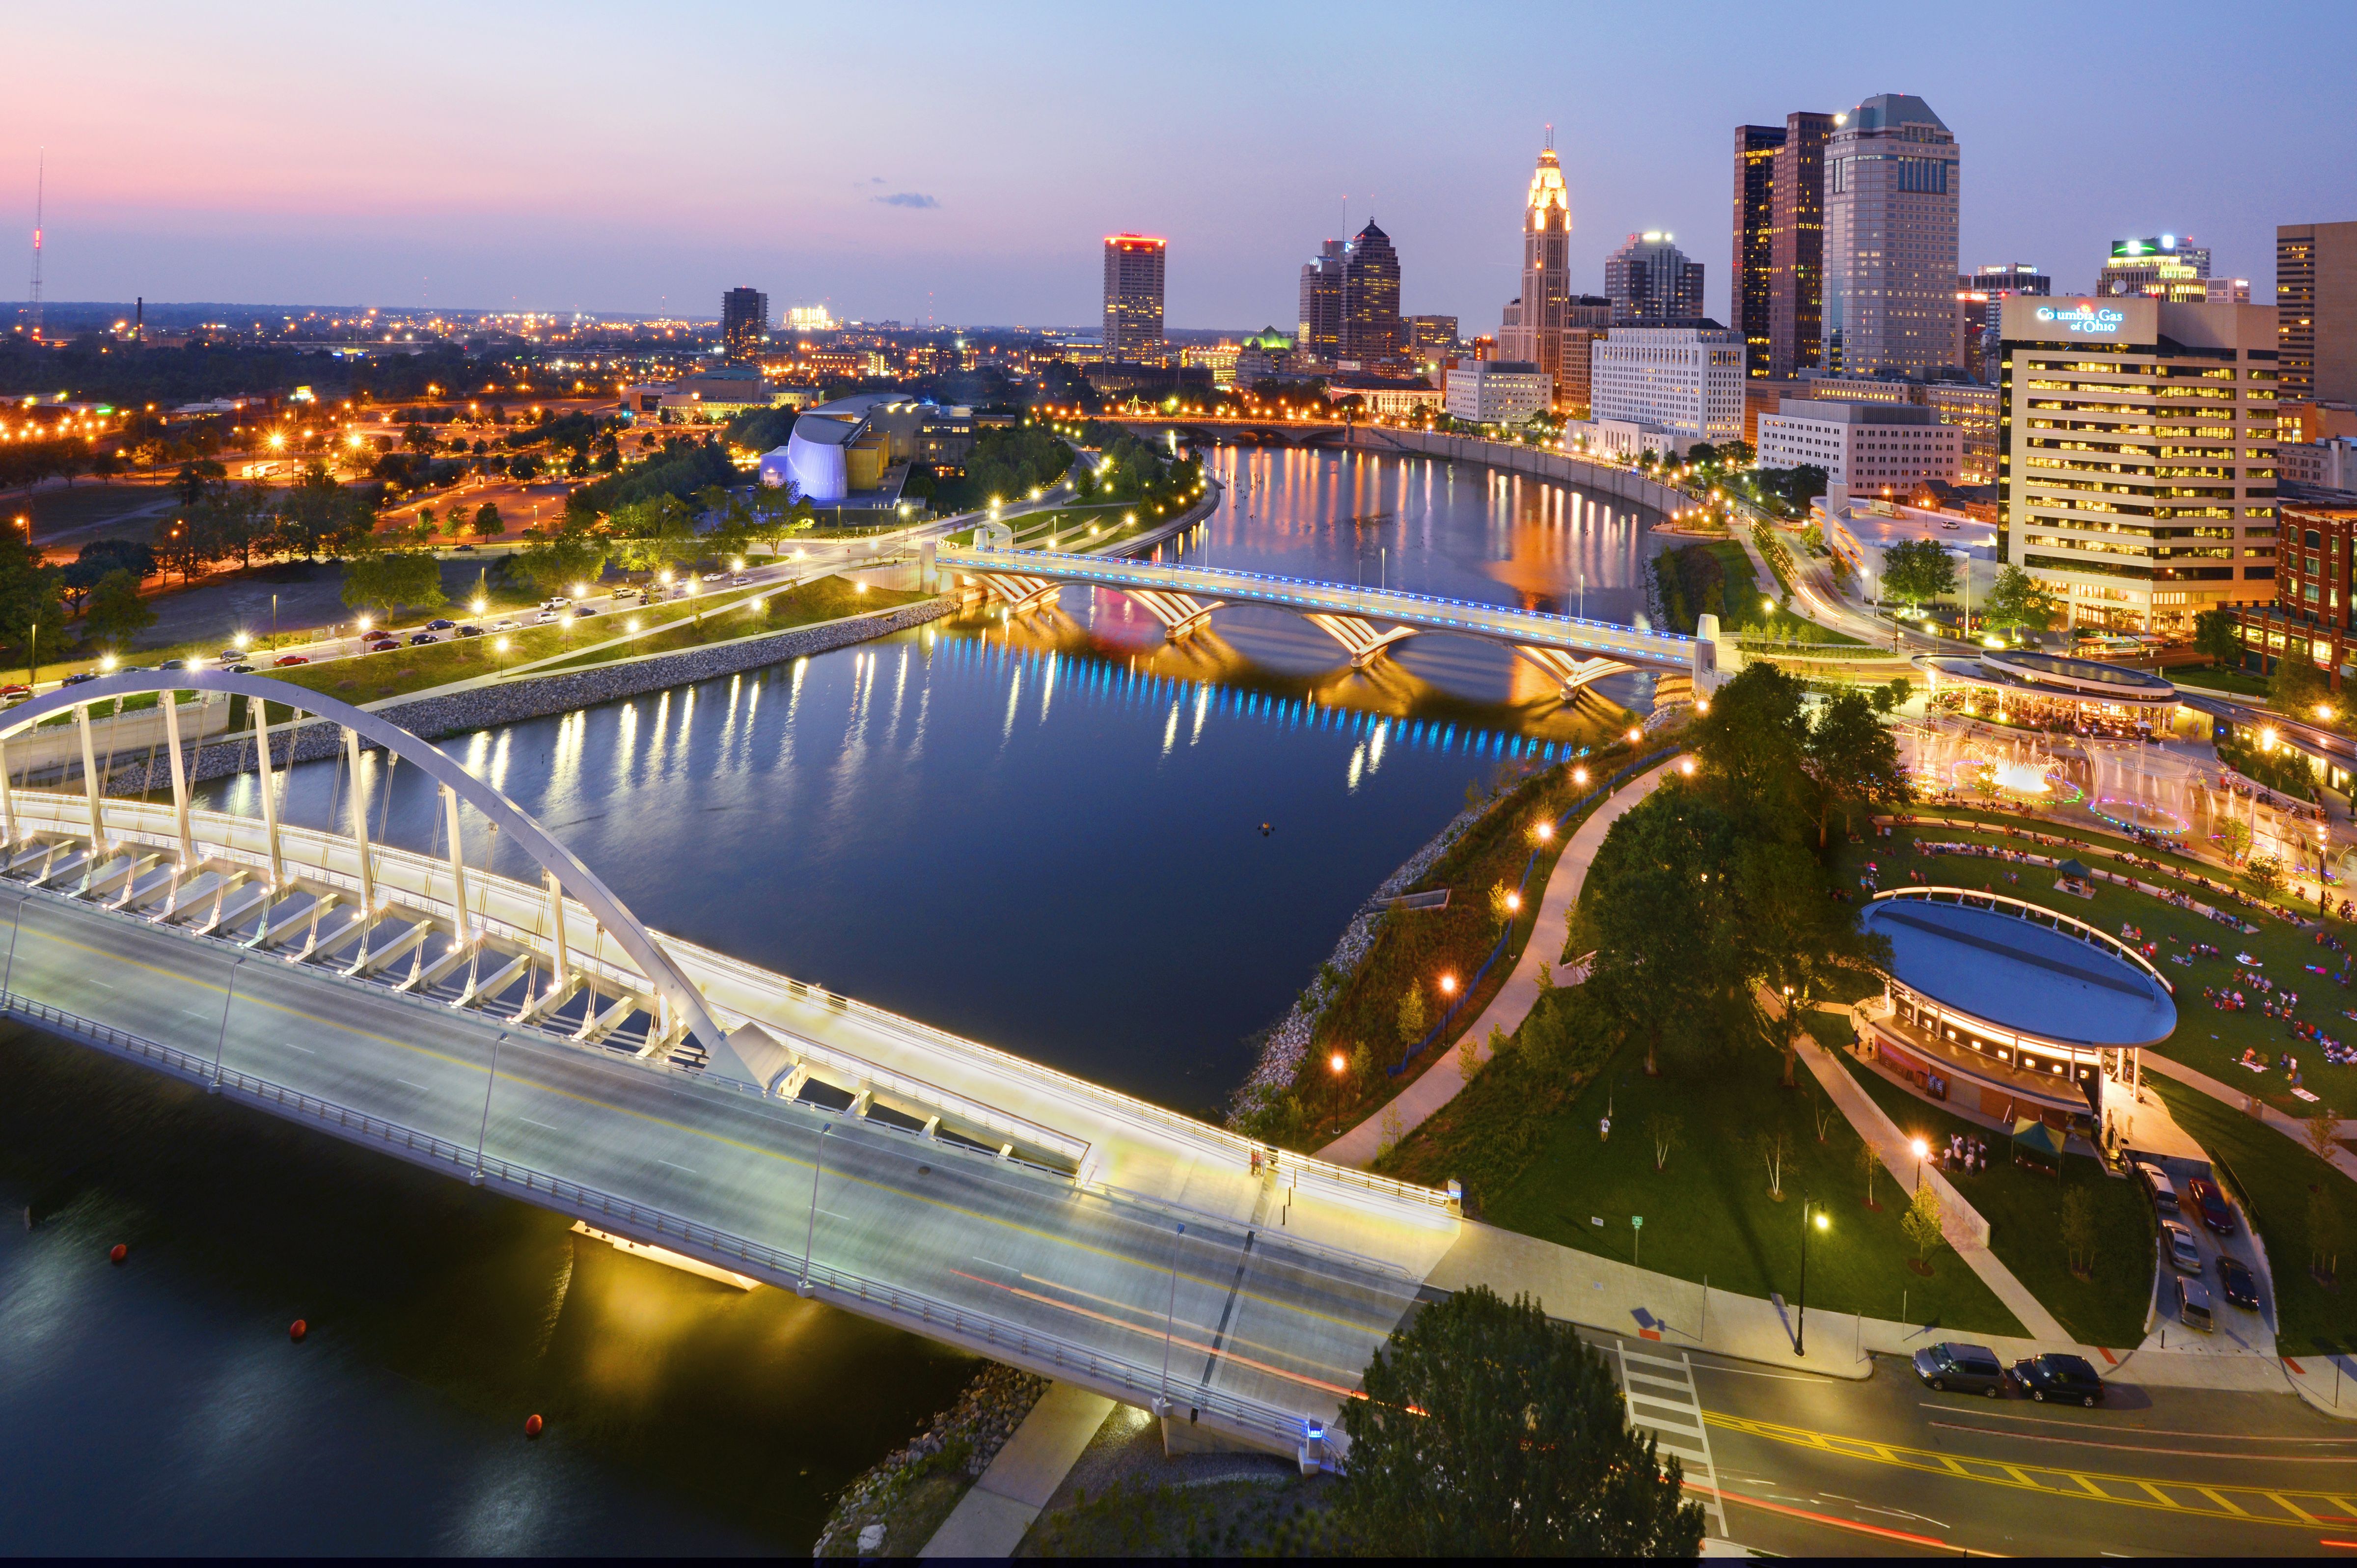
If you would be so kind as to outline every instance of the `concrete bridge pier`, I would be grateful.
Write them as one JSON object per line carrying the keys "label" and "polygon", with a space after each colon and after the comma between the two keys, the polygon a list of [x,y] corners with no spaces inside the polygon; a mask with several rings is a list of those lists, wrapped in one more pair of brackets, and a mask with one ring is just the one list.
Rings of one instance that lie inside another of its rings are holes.
{"label": "concrete bridge pier", "polygon": [[1415,634],[1416,628],[1398,625],[1379,632],[1372,624],[1356,616],[1330,613],[1307,613],[1304,618],[1329,634],[1348,651],[1351,669],[1361,670],[1377,660],[1390,646]]}
{"label": "concrete bridge pier", "polygon": [[1134,590],[1129,596],[1162,625],[1169,640],[1176,642],[1189,636],[1207,624],[1211,612],[1225,606],[1222,600],[1203,601],[1189,594],[1176,591]]}

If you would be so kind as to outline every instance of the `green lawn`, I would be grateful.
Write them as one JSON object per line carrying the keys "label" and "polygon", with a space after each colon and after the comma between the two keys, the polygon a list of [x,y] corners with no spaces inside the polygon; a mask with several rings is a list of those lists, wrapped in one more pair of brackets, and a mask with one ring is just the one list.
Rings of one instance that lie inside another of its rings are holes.
{"label": "green lawn", "polygon": [[[1841,1061],[1903,1132],[1943,1147],[1952,1133],[1977,1135],[1992,1143],[1991,1160],[1986,1173],[1956,1176],[1957,1187],[1991,1224],[1991,1250],[2081,1343],[2130,1349],[2143,1341],[2156,1258],[2151,1205],[2136,1182],[2106,1175],[2092,1157],[2067,1156],[2061,1181],[2031,1173],[2007,1161],[2002,1137],[1915,1096],[1845,1053]],[[2072,1275],[2058,1226],[2063,1193],[2083,1187],[2092,1195],[2101,1240],[2087,1280]]]}
{"label": "green lawn", "polygon": [[2165,678],[2177,684],[2243,695],[2266,696],[2271,683],[2265,678],[2240,671],[2188,666],[2172,668],[2166,671]]}
{"label": "green lawn", "polygon": [[[2298,1016],[2343,1041],[2357,1036],[2357,1022],[2343,1015],[2357,1010],[2357,993],[2305,967],[2315,963],[2338,972],[2341,955],[2317,945],[2312,935],[2274,919],[2260,918],[2257,934],[2244,935],[2137,891],[2097,882],[2091,900],[2056,893],[2051,870],[1973,857],[1915,857],[1910,829],[1900,825],[1890,839],[1844,846],[1843,868],[1851,880],[1867,858],[1882,865],[1884,886],[1900,886],[1907,869],[1920,869],[1931,880],[1975,888],[1990,884],[1996,890],[2074,917],[2115,936],[2128,923],[2162,949],[2156,966],[2177,987],[2179,1019],[2176,1034],[2156,1049],[2241,1091],[2253,1091],[2288,1114],[2304,1117],[2323,1104],[2357,1113],[2357,1067],[2331,1067],[2319,1048],[2293,1039],[2287,1026],[2259,1011],[2259,993],[2245,986],[2247,1011],[2216,1011],[2202,997],[2204,988],[2232,988],[2236,953],[2251,952],[2276,985],[2299,993]],[[2319,1097],[2317,1105],[2297,1099],[2281,1070],[2255,1074],[2236,1062],[2247,1047],[2270,1063],[2286,1050],[2299,1059],[2306,1088]],[[1922,832],[1942,842],[2007,843],[2003,835],[1928,826]],[[2180,965],[2167,961],[2199,942],[2218,946],[2224,955]],[[2089,843],[2089,865],[2109,869],[2114,848],[2098,841]],[[2335,920],[2330,929],[2345,941],[2352,933]],[[2038,831],[2067,836],[2042,823]]]}
{"label": "green lawn", "polygon": [[2319,1283],[2308,1267],[2312,1257],[2309,1204],[2317,1190],[2327,1194],[2338,1216],[2341,1238],[2327,1247],[2357,1274],[2357,1186],[2287,1138],[2205,1095],[2165,1079],[2148,1077],[2178,1121],[2225,1169],[2230,1188],[2241,1198],[2266,1247],[2278,1305],[2278,1348],[2293,1356],[2357,1349],[2357,1306],[2340,1287]]}
{"label": "green lawn", "polygon": [[832,575],[786,590],[733,601],[726,607],[707,611],[700,627],[694,620],[682,618],[666,629],[649,633],[626,643],[585,653],[544,667],[534,673],[573,670],[623,658],[684,649],[896,607],[931,596],[920,592],[866,587]]}
{"label": "green lawn", "polygon": [[[1944,1248],[1933,1256],[1930,1279],[1913,1273],[1899,1223],[1901,1209],[1887,1175],[1877,1179],[1881,1207],[1868,1209],[1855,1157],[1860,1141],[1804,1070],[1799,1089],[1781,1088],[1776,1053],[1755,1046],[1732,1051],[1707,1064],[1672,1068],[1658,1079],[1644,1076],[1641,1053],[1623,1053],[1554,1116],[1528,1165],[1483,1208],[1491,1222],[1575,1248],[1751,1296],[1798,1298],[1803,1197],[1828,1204],[1831,1222],[1810,1244],[1808,1305],[1832,1311],[1938,1324],[1961,1332],[2020,1335],[2023,1326],[1969,1269]],[[1788,1143],[1781,1203],[1771,1197],[1757,1136],[1781,1131]],[[1657,1115],[1680,1121],[1682,1140],[1658,1173],[1647,1125]],[[1608,1142],[1598,1132],[1609,1104],[1614,1131]],[[1644,1217],[1640,1252],[1631,1215]]]}

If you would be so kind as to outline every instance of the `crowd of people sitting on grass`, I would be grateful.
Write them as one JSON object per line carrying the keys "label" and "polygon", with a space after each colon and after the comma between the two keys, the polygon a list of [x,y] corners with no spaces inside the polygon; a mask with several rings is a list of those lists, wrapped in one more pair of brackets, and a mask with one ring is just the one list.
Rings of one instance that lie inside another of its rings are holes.
{"label": "crowd of people sitting on grass", "polygon": [[[2157,875],[2170,875],[2201,889],[2219,901],[2268,913],[2287,921],[2299,922],[2302,918],[2198,873],[2174,867],[2123,851],[2113,854],[2114,862]],[[2040,864],[2054,864],[2053,857],[2039,856],[1997,846],[1963,843],[1917,842],[1916,854],[1985,857]],[[2079,851],[2093,857],[2095,852],[2092,846],[2014,827],[1934,820],[1923,824],[1977,829],[2028,840],[2048,848]],[[2183,892],[2153,883],[2139,887],[2176,907],[2204,914],[2223,923],[2244,925],[2221,912],[2209,912]],[[2357,918],[2357,905],[2344,897],[2333,912],[2344,922]],[[1900,816],[1895,822],[1911,824],[1917,820]]]}

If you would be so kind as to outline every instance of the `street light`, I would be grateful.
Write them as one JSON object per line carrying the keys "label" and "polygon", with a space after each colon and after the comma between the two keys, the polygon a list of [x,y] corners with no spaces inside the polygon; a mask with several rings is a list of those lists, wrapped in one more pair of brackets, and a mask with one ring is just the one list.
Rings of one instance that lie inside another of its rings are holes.
{"label": "street light", "polygon": [[1925,1139],[1919,1137],[1911,1141],[1910,1146],[1918,1163],[1918,1176],[1916,1186],[1920,1192],[1922,1183],[1922,1164],[1929,1155],[1929,1144]]}
{"label": "street light", "polygon": [[1332,1131],[1338,1136],[1341,1130],[1340,1124],[1341,1089],[1348,1064],[1346,1056],[1339,1050],[1329,1056],[1329,1065],[1334,1079]]}
{"label": "street light", "polygon": [[1829,1230],[1829,1218],[1824,1210],[1815,1208],[1812,1198],[1804,1195],[1801,1280],[1796,1317],[1795,1357],[1805,1357],[1805,1299],[1809,1233],[1812,1229],[1821,1231]]}

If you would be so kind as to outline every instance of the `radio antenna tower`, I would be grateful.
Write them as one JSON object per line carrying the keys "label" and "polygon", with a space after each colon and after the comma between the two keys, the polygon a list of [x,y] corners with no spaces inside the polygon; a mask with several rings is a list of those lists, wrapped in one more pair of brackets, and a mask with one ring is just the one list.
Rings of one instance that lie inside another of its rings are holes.
{"label": "radio antenna tower", "polygon": [[45,193],[45,147],[42,147],[37,167],[37,215],[33,239],[31,287],[32,337],[37,341],[42,338],[42,258]]}

